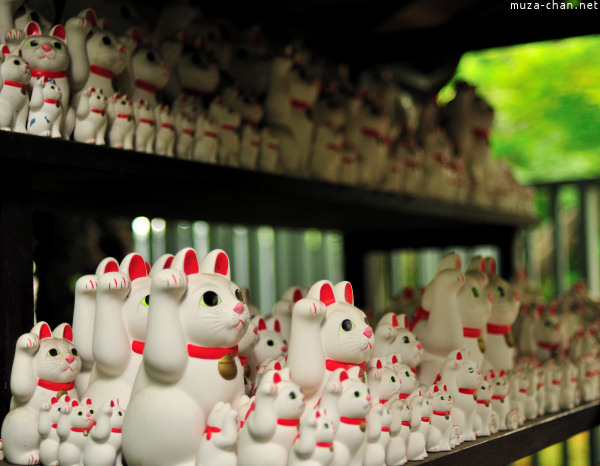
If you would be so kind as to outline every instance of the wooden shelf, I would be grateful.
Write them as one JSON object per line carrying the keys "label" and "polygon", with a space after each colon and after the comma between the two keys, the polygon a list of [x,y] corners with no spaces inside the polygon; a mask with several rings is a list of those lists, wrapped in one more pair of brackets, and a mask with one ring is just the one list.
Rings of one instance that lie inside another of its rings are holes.
{"label": "wooden shelf", "polygon": [[[423,461],[406,463],[417,465],[453,466],[458,464],[467,465],[504,466],[512,462],[532,454],[542,449],[567,439],[575,434],[591,429],[600,424],[600,400],[579,406],[575,409],[545,416],[533,421],[527,421],[523,427],[512,431],[504,431],[489,437],[481,437],[472,442],[466,442],[449,452],[439,453],[432,453]],[[12,464],[5,461],[0,461],[0,466],[9,466]]]}
{"label": "wooden shelf", "polygon": [[332,229],[350,232],[418,231],[433,228],[461,228],[491,226],[516,228],[533,225],[538,221],[535,217],[492,211],[474,206],[464,206],[372,190],[317,181],[250,171],[66,141],[12,133],[0,133],[0,144],[3,148],[0,158],[0,165],[5,176],[31,174],[33,208],[54,209],[121,216],[139,216],[194,219],[237,224]]}

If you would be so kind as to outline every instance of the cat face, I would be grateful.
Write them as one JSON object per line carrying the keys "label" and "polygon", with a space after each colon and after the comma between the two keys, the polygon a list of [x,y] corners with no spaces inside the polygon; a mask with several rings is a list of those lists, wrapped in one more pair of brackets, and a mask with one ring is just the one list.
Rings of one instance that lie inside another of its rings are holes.
{"label": "cat face", "polygon": [[342,391],[338,403],[338,408],[340,416],[355,418],[361,418],[367,415],[371,406],[371,398],[369,390],[366,384],[355,378],[345,378],[342,382]]}
{"label": "cat face", "polygon": [[367,381],[372,392],[377,395],[382,403],[392,398],[400,390],[400,381],[398,376],[392,368],[381,366],[380,361],[377,366],[377,367],[369,369],[367,372]]}
{"label": "cat face", "polygon": [[66,71],[70,62],[66,42],[66,33],[61,25],[54,26],[47,35],[42,35],[40,26],[34,22],[29,22],[26,26],[25,30],[26,36],[20,47],[23,58],[35,70],[50,71]]}
{"label": "cat face", "polygon": [[126,329],[129,336],[132,340],[145,341],[148,311],[150,300],[150,289],[151,279],[148,275],[146,264],[142,256],[136,253],[130,253],[124,258],[119,267],[119,271],[129,276],[131,283],[131,289],[129,294],[123,304],[123,317]]}
{"label": "cat face", "polygon": [[242,292],[238,286],[230,280],[230,263],[226,253],[220,250],[211,251],[198,267],[196,252],[190,249],[184,249],[175,256],[172,267],[185,271],[188,277],[188,289],[180,306],[180,315],[183,329],[188,342],[196,345],[208,347],[230,347],[238,344],[248,328],[249,314]]}
{"label": "cat face", "polygon": [[392,346],[392,353],[398,355],[401,362],[413,368],[418,366],[422,360],[423,352],[423,345],[413,333],[406,329],[397,329],[397,333],[396,338]]}
{"label": "cat face", "polygon": [[95,409],[90,399],[82,400],[81,404],[74,404],[78,402],[73,402],[72,410],[69,415],[70,424],[72,428],[87,429],[91,428],[95,420]]}
{"label": "cat face", "polygon": [[86,41],[86,47],[88,58],[90,65],[101,67],[110,71],[116,75],[122,74],[126,66],[125,55],[125,46],[121,44],[111,32],[98,28],[93,28]]}
{"label": "cat face", "polygon": [[98,89],[92,88],[90,94],[88,98],[90,108],[100,110],[106,110],[108,104],[108,100],[104,94],[102,89]]}
{"label": "cat face", "polygon": [[120,406],[118,400],[116,402],[112,400],[110,402],[112,409],[113,407],[113,412],[110,418],[110,424],[111,428],[116,429],[120,429],[123,424],[125,413],[125,409]]}
{"label": "cat face", "polygon": [[302,414],[304,410],[306,402],[306,399],[298,385],[289,381],[282,380],[281,382],[277,383],[277,396],[275,402],[275,411],[278,417],[286,419],[298,419]]}
{"label": "cat face", "polygon": [[508,380],[504,371],[497,374],[493,372],[488,376],[492,390],[493,395],[498,396],[503,396],[507,394],[509,390]]}
{"label": "cat face", "polygon": [[406,394],[411,393],[418,388],[419,382],[415,374],[410,367],[402,363],[400,363],[395,366],[395,371],[399,380],[400,386],[399,393]]}
{"label": "cat face", "polygon": [[133,107],[129,96],[118,94],[114,94],[109,100],[115,114],[130,115],[132,114]]}
{"label": "cat face", "polygon": [[167,62],[163,60],[157,51],[140,45],[136,50],[131,58],[131,66],[132,74],[134,79],[143,81],[154,86],[159,90],[165,87],[169,78],[169,71]]}
{"label": "cat face", "polygon": [[461,388],[466,388],[470,389],[477,388],[481,381],[481,373],[478,366],[474,361],[470,360],[464,360],[463,364],[459,367],[456,379],[457,385]]}
{"label": "cat face", "polygon": [[554,313],[548,312],[543,314],[537,322],[535,331],[538,342],[551,343],[559,343],[562,341],[561,324],[559,317]]}
{"label": "cat face", "polygon": [[483,377],[483,378],[480,384],[477,389],[477,399],[480,400],[490,400],[492,395],[493,390],[492,389],[492,385],[488,379],[487,377]]}
{"label": "cat face", "polygon": [[436,385],[433,390],[433,394],[431,400],[431,405],[433,410],[446,412],[451,410],[454,405],[453,400],[451,396],[448,392],[445,386],[443,387],[439,387]]}
{"label": "cat face", "polygon": [[73,381],[80,371],[82,362],[80,357],[72,342],[72,331],[69,325],[65,325],[62,339],[61,337],[53,337],[47,324],[41,324],[39,332],[39,348],[34,357],[34,366],[37,377],[44,380],[63,383]]}
{"label": "cat face", "polygon": [[520,296],[507,281],[497,275],[495,263],[492,259],[487,259],[487,269],[489,278],[489,282],[485,290],[485,295],[490,294],[492,297],[492,311],[489,322],[499,325],[512,325],[517,317],[521,301]]}
{"label": "cat face", "polygon": [[282,355],[287,354],[287,341],[282,337],[279,321],[275,320],[274,323],[274,329],[268,329],[265,320],[261,318],[255,319],[258,323],[258,341],[253,350],[253,353],[257,361],[259,362],[267,358],[275,359]]}
{"label": "cat face", "polygon": [[51,80],[44,84],[43,91],[43,95],[45,99],[60,100],[62,96],[62,92],[59,87],[55,84],[53,80]]}
{"label": "cat face", "polygon": [[20,56],[8,53],[8,46],[3,46],[3,54],[0,54],[0,73],[3,80],[8,80],[17,82],[21,84],[28,84],[31,78],[31,72],[29,64]]}
{"label": "cat face", "polygon": [[305,68],[296,64],[290,71],[289,81],[290,85],[290,96],[293,106],[296,101],[303,107],[312,107],[316,101],[319,91],[316,79],[310,76]]}
{"label": "cat face", "polygon": [[240,113],[243,121],[256,125],[261,121],[264,115],[264,111],[262,105],[257,100],[257,99],[248,93],[241,92],[243,93],[238,94],[232,104],[234,110]]}
{"label": "cat face", "polygon": [[212,94],[217,88],[220,82],[220,72],[215,58],[199,50],[192,49],[190,50],[184,50],[177,64],[177,74],[183,89],[190,88],[206,94]]}
{"label": "cat face", "polygon": [[316,442],[331,443],[335,438],[336,431],[335,429],[335,425],[332,419],[328,417],[326,411],[313,410],[307,419],[307,423],[310,423],[315,430],[314,436]]}
{"label": "cat face", "polygon": [[467,272],[465,275],[465,280],[464,284],[459,290],[457,295],[458,307],[460,314],[463,327],[482,329],[488,321],[491,314],[491,296],[484,294],[485,288],[488,281],[486,276],[478,272]]}

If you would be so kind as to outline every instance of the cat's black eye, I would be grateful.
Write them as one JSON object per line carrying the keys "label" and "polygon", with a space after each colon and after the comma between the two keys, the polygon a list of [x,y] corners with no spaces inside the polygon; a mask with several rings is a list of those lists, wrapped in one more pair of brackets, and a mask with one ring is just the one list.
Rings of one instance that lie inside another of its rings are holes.
{"label": "cat's black eye", "polygon": [[498,286],[496,290],[496,295],[499,297],[503,297],[505,296],[505,292],[503,288],[503,287]]}
{"label": "cat's black eye", "polygon": [[471,296],[475,298],[478,298],[480,295],[478,290],[474,287],[471,290]]}
{"label": "cat's black eye", "polygon": [[53,357],[58,356],[59,352],[56,348],[53,348],[48,351],[48,355],[52,356]]}
{"label": "cat's black eye", "polygon": [[296,399],[296,395],[295,392],[290,392],[289,397],[289,398],[293,400]]}
{"label": "cat's black eye", "polygon": [[123,412],[121,411],[119,411],[118,415],[121,416],[123,416]]}
{"label": "cat's black eye", "polygon": [[359,391],[355,391],[354,394],[355,397],[360,397],[360,393]]}
{"label": "cat's black eye", "polygon": [[74,348],[71,349],[71,354],[74,356],[78,356],[78,351]]}
{"label": "cat's black eye", "polygon": [[411,375],[409,371],[405,371],[405,375],[408,377],[412,376]]}
{"label": "cat's black eye", "polygon": [[201,305],[209,307],[213,307],[219,304],[221,301],[220,297],[214,292],[212,291],[206,291],[202,296],[200,303]]}
{"label": "cat's black eye", "polygon": [[408,336],[404,336],[402,340],[402,342],[406,344],[410,342],[410,340]]}
{"label": "cat's black eye", "polygon": [[102,37],[102,42],[106,45],[111,45],[112,42],[110,38],[111,37],[105,36]]}
{"label": "cat's black eye", "polygon": [[329,424],[327,423],[325,423],[324,426],[324,428],[328,429],[329,428]]}
{"label": "cat's black eye", "polygon": [[82,416],[83,414],[82,410],[81,412],[80,410],[77,414],[78,416]]}
{"label": "cat's black eye", "polygon": [[354,325],[352,321],[348,319],[346,319],[342,321],[341,326],[342,330],[346,332],[350,331],[353,329]]}
{"label": "cat's black eye", "polygon": [[275,343],[273,343],[275,342],[271,339],[267,341],[267,345],[270,346],[274,346]]}
{"label": "cat's black eye", "polygon": [[20,65],[20,61],[18,60],[14,60],[14,65],[18,65],[16,66]]}
{"label": "cat's black eye", "polygon": [[283,343],[283,344],[287,346],[287,344],[288,344],[286,340],[284,338]]}
{"label": "cat's black eye", "polygon": [[90,414],[93,415],[94,414],[94,410],[90,410]]}
{"label": "cat's black eye", "polygon": [[62,48],[62,44],[58,42],[54,42],[53,45],[54,48],[58,50],[61,50]]}
{"label": "cat's black eye", "polygon": [[445,397],[443,396],[440,397],[441,400],[445,400]]}
{"label": "cat's black eye", "polygon": [[245,300],[242,292],[240,289],[236,289],[235,294],[237,300],[245,304]]}
{"label": "cat's black eye", "polygon": [[143,306],[149,306],[150,302],[150,295],[146,295],[140,302]]}
{"label": "cat's black eye", "polygon": [[487,388],[485,386],[481,386],[481,389],[485,390]]}
{"label": "cat's black eye", "polygon": [[37,47],[39,44],[40,43],[36,40],[31,40],[27,45],[30,47]]}
{"label": "cat's black eye", "polygon": [[397,382],[396,381],[395,377],[393,376],[391,376],[390,381],[393,383]]}
{"label": "cat's black eye", "polygon": [[156,57],[154,53],[152,52],[148,52],[146,56],[148,60],[148,61],[153,62],[156,60]]}
{"label": "cat's black eye", "polygon": [[547,321],[543,324],[547,327],[553,327],[553,323],[551,321]]}

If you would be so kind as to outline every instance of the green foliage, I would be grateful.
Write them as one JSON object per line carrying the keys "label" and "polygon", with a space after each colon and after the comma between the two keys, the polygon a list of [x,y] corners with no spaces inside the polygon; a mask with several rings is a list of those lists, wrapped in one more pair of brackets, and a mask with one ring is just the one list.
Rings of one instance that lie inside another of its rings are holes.
{"label": "green foliage", "polygon": [[[479,94],[495,108],[495,120],[491,138],[492,152],[495,157],[508,159],[512,162],[517,178],[523,183],[540,181],[574,179],[600,176],[600,59],[600,36],[587,36],[556,41],[542,42],[466,53],[461,59],[454,80],[459,79],[465,80],[477,86]],[[452,83],[440,92],[440,100],[447,103],[453,96]]]}

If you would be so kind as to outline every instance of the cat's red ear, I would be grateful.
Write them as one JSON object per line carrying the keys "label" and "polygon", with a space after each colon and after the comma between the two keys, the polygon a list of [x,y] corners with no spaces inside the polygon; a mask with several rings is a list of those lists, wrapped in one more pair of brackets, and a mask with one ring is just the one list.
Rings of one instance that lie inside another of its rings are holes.
{"label": "cat's red ear", "polygon": [[231,278],[230,272],[229,259],[227,255],[224,251],[219,249],[215,249],[208,254],[202,261],[200,265],[200,270],[202,273],[217,274],[221,275],[229,279]]}
{"label": "cat's red ear", "polygon": [[345,371],[341,371],[340,376],[339,378],[340,382],[344,382],[344,381],[349,379],[348,373],[344,370]]}
{"label": "cat's red ear", "polygon": [[97,21],[97,16],[95,11],[91,8],[87,8],[86,10],[79,15],[82,16],[94,27],[97,27],[98,22]]}
{"label": "cat's red ear", "polygon": [[350,304],[354,304],[354,298],[353,291],[352,287],[350,283],[346,283],[345,288],[344,294],[346,302]]}
{"label": "cat's red ear", "polygon": [[190,249],[185,253],[184,262],[184,271],[186,275],[190,275],[199,273],[199,268],[197,255],[195,251]]}
{"label": "cat's red ear", "polygon": [[115,406],[115,404],[113,400],[111,400],[110,403],[111,408],[114,408]]}
{"label": "cat's red ear", "polygon": [[73,333],[71,325],[66,324],[63,330],[63,338],[71,342],[73,342]]}
{"label": "cat's red ear", "polygon": [[392,315],[392,327],[399,327],[399,323],[396,315]]}
{"label": "cat's red ear", "polygon": [[277,362],[275,363],[273,368],[276,370],[282,370],[282,368],[280,362]]}
{"label": "cat's red ear", "polygon": [[267,328],[266,321],[262,318],[260,318],[258,324],[258,330],[260,331],[267,330]]}
{"label": "cat's red ear", "polygon": [[435,393],[439,392],[439,387],[436,385],[434,385],[434,387],[433,392]]}
{"label": "cat's red ear", "polygon": [[276,372],[273,377],[273,382],[276,384],[280,383],[282,380],[280,374]]}
{"label": "cat's red ear", "polygon": [[294,291],[293,298],[293,302],[296,302],[303,298],[302,291],[298,288]]}
{"label": "cat's red ear", "polygon": [[148,276],[148,274],[145,261],[141,255],[136,253],[131,253],[125,257],[121,265],[122,272],[127,274],[132,282],[140,278],[144,278]]}
{"label": "cat's red ear", "polygon": [[51,400],[51,404],[54,404],[58,402],[58,399],[56,397],[52,397]]}
{"label": "cat's red ear", "polygon": [[448,385],[444,385],[443,387],[445,392],[446,391],[447,392],[448,391],[447,386]]}
{"label": "cat's red ear", "polygon": [[34,21],[31,21],[26,24],[25,29],[25,33],[27,37],[32,36],[41,35],[42,33],[41,29],[38,23]]}
{"label": "cat's red ear", "polygon": [[320,292],[320,301],[321,301],[327,306],[328,306],[332,304],[336,302],[334,294],[333,289],[330,284],[326,283],[321,287]]}
{"label": "cat's red ear", "polygon": [[92,405],[92,400],[89,398],[88,398],[85,400],[86,404],[87,405]]}
{"label": "cat's red ear", "polygon": [[380,359],[377,359],[376,366],[377,369],[382,369],[383,367],[383,365]]}
{"label": "cat's red ear", "polygon": [[393,355],[392,358],[392,364],[397,364],[399,361],[397,356],[395,355]]}
{"label": "cat's red ear", "polygon": [[279,320],[275,319],[274,324],[274,330],[279,333],[281,332],[281,326]]}
{"label": "cat's red ear", "polygon": [[222,252],[217,255],[217,256],[215,264],[215,273],[217,273],[226,276],[228,275],[229,267],[229,260],[227,255],[223,252]]}
{"label": "cat's red ear", "polygon": [[5,55],[9,55],[11,53],[9,48],[6,44],[2,46],[2,53]]}
{"label": "cat's red ear", "polygon": [[71,404],[74,407],[79,406],[79,404],[77,400],[73,400]]}
{"label": "cat's red ear", "polygon": [[40,340],[53,337],[52,336],[52,333],[50,327],[45,323],[42,326],[41,325],[39,338]]}
{"label": "cat's red ear", "polygon": [[119,265],[117,261],[115,259],[109,258],[105,264],[104,265],[104,273],[113,272],[117,272],[119,269]]}
{"label": "cat's red ear", "polygon": [[50,30],[49,35],[60,39],[64,41],[66,41],[66,31],[64,27],[59,24],[55,26]]}

